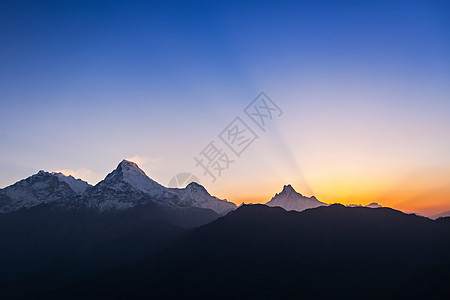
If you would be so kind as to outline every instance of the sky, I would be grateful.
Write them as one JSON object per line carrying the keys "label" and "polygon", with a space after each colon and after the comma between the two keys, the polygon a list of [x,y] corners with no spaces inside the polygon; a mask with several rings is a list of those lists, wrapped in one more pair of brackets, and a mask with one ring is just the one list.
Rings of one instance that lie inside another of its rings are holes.
{"label": "sky", "polygon": [[[410,212],[433,215],[450,209],[450,1],[407,1],[173,1],[0,1],[0,189],[41,170],[61,171],[96,185],[125,158],[134,161],[153,179],[166,186],[177,173],[194,174],[212,195],[238,203],[265,203],[286,184],[292,184],[297,191],[307,196],[315,195],[322,202],[365,205],[373,202]],[[220,173],[209,165],[215,180],[194,160],[204,158],[213,145],[219,151],[222,164],[228,159],[229,165]],[[279,110],[259,109],[266,114],[263,130],[257,123],[258,116],[245,114],[246,107],[258,107],[262,91]],[[250,145],[245,143],[248,136],[239,140],[246,147],[238,156],[226,142],[233,128],[253,134]],[[234,127],[236,117],[243,127]]]}

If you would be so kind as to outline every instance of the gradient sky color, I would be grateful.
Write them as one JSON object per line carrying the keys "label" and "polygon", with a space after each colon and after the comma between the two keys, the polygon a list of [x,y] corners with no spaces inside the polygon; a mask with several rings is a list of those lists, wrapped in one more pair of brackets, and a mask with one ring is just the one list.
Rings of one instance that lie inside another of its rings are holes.
{"label": "gradient sky color", "polygon": [[[322,201],[366,204],[374,202],[400,209],[430,215],[450,209],[450,2],[446,1],[236,1],[187,3],[183,1],[1,1],[0,6],[0,187],[5,187],[40,170],[60,171],[80,177],[93,184],[102,179],[125,157],[137,162],[150,177],[166,186],[175,173],[193,172],[213,195],[236,202],[266,202],[286,184],[290,183],[300,192],[308,196],[314,194]],[[231,122],[263,90],[285,111],[283,115],[272,122],[266,132],[257,132],[259,137],[214,184],[196,167],[193,158]]]}

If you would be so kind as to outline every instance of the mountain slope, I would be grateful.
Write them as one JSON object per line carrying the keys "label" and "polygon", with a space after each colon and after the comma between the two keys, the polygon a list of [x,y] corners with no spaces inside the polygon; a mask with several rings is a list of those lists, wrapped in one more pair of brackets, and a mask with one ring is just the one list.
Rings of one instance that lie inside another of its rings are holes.
{"label": "mountain slope", "polygon": [[210,209],[220,214],[225,213],[236,208],[236,204],[211,196],[204,187],[196,183],[192,183],[183,189],[177,189],[167,188],[150,179],[135,163],[125,160],[123,160],[114,171],[107,175],[106,178],[91,189],[87,191],[84,197],[89,203],[89,207],[94,207],[102,211],[113,209],[121,209],[134,207],[138,205],[145,204],[149,201],[163,205],[176,208],[193,207]]}
{"label": "mountain slope", "polygon": [[429,218],[433,219],[436,219],[446,217],[450,217],[450,210],[448,211],[446,211],[438,214],[431,217]]}
{"label": "mountain slope", "polygon": [[[441,285],[450,279],[448,269],[450,262],[450,223],[445,220],[435,221],[386,208],[373,209],[367,208],[350,208],[339,205],[310,209],[303,212],[287,212],[281,208],[261,205],[245,205],[225,216],[194,230],[146,263],[107,272],[92,278],[87,278],[71,287],[45,296],[59,297],[71,295],[75,298],[132,298],[155,297],[238,298],[329,298],[362,299],[384,297],[392,298],[409,297],[422,294],[437,298],[447,295],[448,285]],[[428,270],[426,274],[442,274],[442,278],[425,286],[418,284],[423,281],[422,270]]]}
{"label": "mountain slope", "polygon": [[151,196],[156,196],[161,195],[165,188],[147,176],[144,171],[139,168],[138,165],[130,161],[123,160],[117,167],[113,172],[109,173],[103,181],[96,185],[97,188],[106,188],[117,191],[130,190],[142,192]]}
{"label": "mountain slope", "polygon": [[81,198],[80,193],[82,189],[86,190],[90,184],[80,180],[76,180],[72,177],[67,177],[60,173],[52,174],[44,171],[40,171],[33,175],[10,186],[0,190],[0,213],[8,213],[23,208],[28,208],[47,203],[65,204],[70,207],[78,204]]}
{"label": "mountain slope", "polygon": [[131,208],[141,204],[144,204],[156,199],[164,193],[165,189],[164,187],[151,179],[134,163],[126,160],[123,160],[114,171],[108,174],[105,178],[92,188],[87,191],[84,195],[84,199],[88,204],[88,206],[103,211],[114,209],[122,209]]}
{"label": "mountain slope", "polygon": [[288,211],[293,210],[301,212],[306,209],[313,208],[321,206],[325,206],[329,204],[318,201],[314,196],[310,197],[306,197],[295,191],[291,185],[285,185],[282,191],[274,196],[270,201],[266,203],[267,206],[274,207],[281,207]]}
{"label": "mountain slope", "polygon": [[42,204],[52,203],[61,208],[74,209],[94,209],[100,212],[120,209],[127,209],[152,202],[172,208],[185,208],[192,207],[209,209],[219,214],[224,214],[236,208],[234,203],[219,199],[210,195],[203,186],[193,183],[182,189],[166,188],[150,178],[133,162],[124,160],[100,182],[93,187],[81,180],[55,172],[51,173],[42,171],[32,176],[4,189],[0,189],[0,213],[9,213],[23,208],[27,209]]}
{"label": "mountain slope", "polygon": [[93,187],[82,181],[59,173],[50,173],[42,171],[0,191],[0,235],[0,298],[4,299],[13,296],[32,291],[43,290],[61,285],[83,274],[137,262],[152,255],[155,251],[186,230],[208,223],[221,216],[215,211],[224,212],[230,207],[235,208],[234,204],[213,197],[201,185],[193,184],[184,189],[168,189],[152,180],[134,163],[124,160],[102,181]]}
{"label": "mountain slope", "polygon": [[68,184],[70,188],[78,194],[81,195],[88,189],[91,185],[84,181],[80,179],[76,179],[72,176],[71,175],[67,176],[63,174],[60,172],[52,172],[51,174],[55,176],[62,182],[64,182]]}
{"label": "mountain slope", "polygon": [[0,215],[0,286],[0,299],[7,299],[21,296],[32,291],[41,291],[63,285],[84,274],[138,262],[152,256],[154,252],[171,241],[187,229],[208,223],[220,217],[214,211],[194,207],[176,208],[159,205],[149,201],[145,204],[127,209],[105,211],[101,213],[94,209],[76,209],[70,210],[50,204],[42,204],[31,208]]}
{"label": "mountain slope", "polygon": [[169,189],[168,194],[177,195],[177,202],[173,204],[180,207],[196,207],[210,209],[220,214],[225,214],[237,208],[234,203],[219,199],[217,197],[211,196],[203,186],[197,183],[192,182],[183,189]]}

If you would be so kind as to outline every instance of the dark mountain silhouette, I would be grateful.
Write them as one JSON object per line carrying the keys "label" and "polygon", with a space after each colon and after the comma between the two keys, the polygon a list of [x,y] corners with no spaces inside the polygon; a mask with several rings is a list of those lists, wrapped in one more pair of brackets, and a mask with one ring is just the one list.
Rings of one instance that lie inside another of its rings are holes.
{"label": "dark mountain silhouette", "polygon": [[34,175],[0,191],[0,299],[83,299],[178,298],[182,297],[209,298],[383,298],[444,297],[449,294],[450,270],[450,217],[434,220],[373,205],[367,207],[347,207],[322,203],[313,197],[304,197],[287,185],[267,205],[244,205],[234,211],[236,205],[210,195],[204,187],[194,182],[181,189],[167,188],[152,180],[134,163],[124,160],[104,180],[93,186],[69,176],[41,171]]}
{"label": "dark mountain silhouette", "polygon": [[448,211],[447,211],[434,215],[430,217],[432,219],[436,219],[444,217],[450,217],[450,210]]}
{"label": "dark mountain silhouette", "polygon": [[148,258],[153,252],[166,245],[180,233],[187,229],[207,223],[219,217],[213,210],[198,208],[173,208],[149,202],[147,204],[124,210],[117,210],[101,213],[95,210],[83,209],[69,210],[48,204],[44,204],[28,209],[24,209],[8,214],[0,214],[0,285],[0,298],[19,296],[32,291],[49,289],[64,285],[80,275],[138,262]]}
{"label": "dark mountain silhouette", "polygon": [[450,237],[450,218],[442,218],[436,221],[386,208],[345,207],[341,205],[325,206],[298,212],[258,205],[244,205],[226,216],[188,232],[181,238],[143,263],[108,271],[92,277],[88,277],[64,289],[45,294],[33,294],[50,298],[89,298],[93,299],[162,298],[192,297],[199,298],[265,298],[277,299],[292,298],[362,299],[373,298],[416,298],[420,296],[442,299],[449,295]]}
{"label": "dark mountain silhouette", "polygon": [[89,273],[138,262],[151,256],[153,252],[166,245],[182,231],[211,222],[237,206],[233,203],[219,199],[209,194],[204,187],[196,183],[191,183],[185,188],[166,188],[148,177],[135,163],[123,160],[106,178],[94,186],[75,178],[58,173],[41,171],[0,191],[0,298],[19,296],[34,291],[52,289],[66,284],[75,278]]}

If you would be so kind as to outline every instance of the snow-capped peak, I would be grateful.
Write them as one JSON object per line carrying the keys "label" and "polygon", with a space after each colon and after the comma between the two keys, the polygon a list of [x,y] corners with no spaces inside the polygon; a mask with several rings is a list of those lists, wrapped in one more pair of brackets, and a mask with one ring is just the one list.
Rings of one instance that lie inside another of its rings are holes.
{"label": "snow-capped peak", "polygon": [[194,190],[200,190],[205,192],[209,194],[206,189],[205,187],[200,184],[199,184],[196,182],[192,182],[188,184],[185,188],[185,189]]}
{"label": "snow-capped peak", "polygon": [[67,183],[73,191],[80,195],[83,194],[90,185],[86,182],[80,179],[77,179],[70,175],[67,176],[60,172],[52,172],[51,174],[57,177],[59,181]]}
{"label": "snow-capped peak", "polygon": [[[39,172],[10,186],[0,190],[0,213],[8,213],[23,208],[27,208],[39,205],[45,203],[67,203],[67,205],[71,205],[76,202],[79,195],[75,189],[80,190],[82,185],[88,184],[80,180],[79,182],[75,179],[66,177],[61,174],[54,174],[41,170]],[[77,188],[73,188],[76,182]]]}
{"label": "snow-capped peak", "polygon": [[310,197],[303,196],[303,195],[295,191],[295,189],[289,184],[284,186],[282,191],[274,196],[270,201],[265,204],[271,206],[278,206],[283,208],[289,211],[290,210],[302,211],[306,209],[321,206],[328,205],[317,200],[314,196]]}
{"label": "snow-capped peak", "polygon": [[351,204],[345,205],[348,207],[358,207],[375,208],[380,208],[384,206],[382,206],[377,203],[374,202],[369,204],[365,206],[364,206],[360,204]]}
{"label": "snow-capped peak", "polygon": [[169,189],[169,193],[177,195],[179,201],[177,204],[178,206],[187,207],[194,207],[207,208],[215,211],[220,214],[224,214],[232,210],[236,209],[236,205],[234,203],[219,199],[217,197],[211,196],[205,187],[195,182],[191,182],[183,189]]}
{"label": "snow-capped peak", "polygon": [[280,194],[290,194],[294,193],[302,196],[301,194],[296,192],[293,187],[289,184],[288,185],[284,185],[283,189]]}
{"label": "snow-capped peak", "polygon": [[108,174],[106,178],[93,187],[87,183],[72,176],[67,176],[59,172],[50,173],[42,170],[26,179],[4,189],[0,189],[0,213],[5,213],[17,210],[21,208],[29,208],[44,203],[56,203],[62,206],[71,207],[75,205],[97,209],[103,211],[114,209],[124,209],[151,202],[171,207],[186,208],[194,207],[210,209],[220,214],[236,209],[236,204],[211,196],[202,185],[192,182],[186,188],[180,189],[166,188],[148,177],[142,169],[135,163],[127,160],[122,160],[114,171]]}
{"label": "snow-capped peak", "polygon": [[374,203],[371,203],[365,206],[365,207],[372,208],[381,208],[382,206],[377,203],[373,202]]}
{"label": "snow-capped peak", "polygon": [[139,166],[135,163],[131,161],[124,159],[119,163],[118,168],[121,168],[124,172],[129,173],[137,173],[144,176],[147,176],[143,170],[139,168]]}
{"label": "snow-capped peak", "polygon": [[152,196],[160,195],[165,189],[164,187],[148,177],[142,169],[140,169],[136,163],[126,160],[122,160],[114,171],[108,174],[104,180],[97,185],[102,186],[107,186],[110,188],[118,190],[123,190],[123,184],[130,186],[136,190],[148,194]]}

